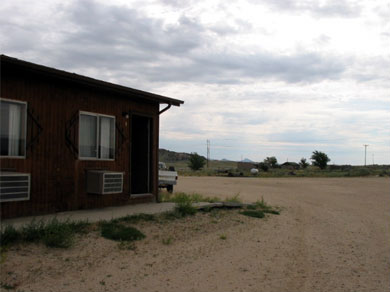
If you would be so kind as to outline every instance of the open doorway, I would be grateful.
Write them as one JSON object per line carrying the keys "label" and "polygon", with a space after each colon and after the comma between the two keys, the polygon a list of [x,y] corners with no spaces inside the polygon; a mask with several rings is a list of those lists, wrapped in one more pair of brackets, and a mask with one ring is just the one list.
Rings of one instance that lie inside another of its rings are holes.
{"label": "open doorway", "polygon": [[131,194],[142,194],[151,192],[152,172],[151,158],[152,150],[152,118],[136,115],[132,115],[131,126],[131,159],[130,163],[131,175],[130,180]]}

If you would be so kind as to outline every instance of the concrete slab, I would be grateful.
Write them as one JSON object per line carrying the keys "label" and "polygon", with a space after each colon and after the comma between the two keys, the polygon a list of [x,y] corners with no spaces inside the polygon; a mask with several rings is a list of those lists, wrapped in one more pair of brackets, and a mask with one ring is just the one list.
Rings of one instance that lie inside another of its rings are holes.
{"label": "concrete slab", "polygon": [[62,212],[39,216],[23,217],[1,220],[1,225],[12,225],[17,228],[29,223],[34,219],[39,221],[42,220],[46,222],[56,217],[60,221],[70,220],[75,221],[86,220],[91,223],[100,221],[101,220],[109,220],[126,216],[144,213],[147,214],[157,214],[174,210],[175,203],[165,202],[167,203],[151,203],[132,205],[102,208],[98,209],[80,210]]}

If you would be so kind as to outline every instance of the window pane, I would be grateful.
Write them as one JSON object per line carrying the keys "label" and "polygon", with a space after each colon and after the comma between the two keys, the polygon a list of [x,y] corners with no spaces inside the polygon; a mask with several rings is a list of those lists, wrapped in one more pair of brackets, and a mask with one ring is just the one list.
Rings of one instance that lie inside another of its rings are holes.
{"label": "window pane", "polygon": [[8,151],[9,141],[9,103],[2,101],[0,103],[0,151],[2,156],[8,156],[9,150]]}
{"label": "window pane", "polygon": [[97,158],[97,117],[95,116],[80,114],[79,133],[79,145],[80,157],[87,158]]}
{"label": "window pane", "polygon": [[26,104],[15,103],[6,101],[1,101],[0,105],[1,109],[0,132],[0,139],[1,155],[6,156],[25,156],[26,134],[25,124],[26,114]]}
{"label": "window pane", "polygon": [[105,159],[114,159],[115,139],[115,122],[114,118],[104,117],[100,117],[100,158]]}

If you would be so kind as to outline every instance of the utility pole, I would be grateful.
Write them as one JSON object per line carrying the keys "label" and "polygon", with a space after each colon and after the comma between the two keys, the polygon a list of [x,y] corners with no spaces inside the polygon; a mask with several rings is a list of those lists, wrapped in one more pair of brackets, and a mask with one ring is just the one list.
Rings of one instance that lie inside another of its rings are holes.
{"label": "utility pole", "polygon": [[367,147],[370,145],[367,144],[362,145],[365,147],[365,158],[364,162],[365,160],[364,166],[366,166],[366,159]]}
{"label": "utility pole", "polygon": [[207,140],[207,168],[209,168],[210,153],[210,140]]}

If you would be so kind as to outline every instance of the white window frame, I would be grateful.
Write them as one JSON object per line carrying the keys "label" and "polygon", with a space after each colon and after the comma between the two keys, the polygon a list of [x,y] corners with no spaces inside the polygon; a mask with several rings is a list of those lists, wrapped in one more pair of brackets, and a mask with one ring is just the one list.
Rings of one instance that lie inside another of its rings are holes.
{"label": "white window frame", "polygon": [[[116,121],[116,117],[114,116],[102,114],[95,113],[84,111],[80,111],[79,114],[79,139],[78,144],[79,151],[78,156],[79,160],[83,160],[102,161],[115,161],[116,139],[115,127]],[[80,154],[80,119],[81,115],[87,115],[92,116],[97,118],[97,122],[96,141],[97,149],[96,153],[97,157],[81,157]],[[114,137],[113,138],[114,142],[113,149],[113,158],[100,158],[101,154],[100,139],[100,117],[105,117],[112,118],[114,121],[114,129],[113,133]]]}
{"label": "white window frame", "polygon": [[22,159],[26,159],[27,145],[27,118],[28,120],[27,113],[27,109],[28,103],[23,101],[15,100],[11,99],[3,98],[0,97],[0,103],[4,101],[7,102],[12,103],[21,104],[25,105],[24,116],[25,116],[24,127],[24,142],[25,140],[24,147],[24,155],[13,156],[9,155],[0,155],[1,158],[5,158]]}

